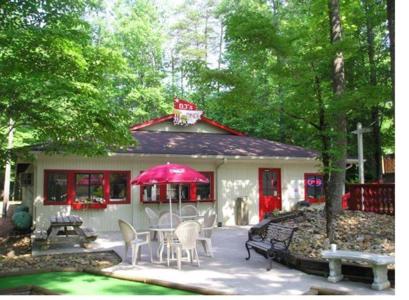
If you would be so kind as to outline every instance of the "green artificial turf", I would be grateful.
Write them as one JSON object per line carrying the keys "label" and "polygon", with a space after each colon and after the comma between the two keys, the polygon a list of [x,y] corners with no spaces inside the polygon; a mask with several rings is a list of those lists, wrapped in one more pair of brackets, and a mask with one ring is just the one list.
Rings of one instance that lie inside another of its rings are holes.
{"label": "green artificial turf", "polygon": [[79,272],[52,272],[48,273],[27,275],[19,275],[0,278],[0,289],[31,285],[42,287],[58,293],[69,295],[195,295],[195,293],[182,290],[168,288],[156,285],[118,279],[110,277]]}

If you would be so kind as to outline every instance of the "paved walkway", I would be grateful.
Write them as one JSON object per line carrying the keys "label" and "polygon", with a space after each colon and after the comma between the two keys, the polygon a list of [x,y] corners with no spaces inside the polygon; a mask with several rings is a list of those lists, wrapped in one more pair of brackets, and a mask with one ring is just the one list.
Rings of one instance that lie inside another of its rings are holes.
{"label": "paved walkway", "polygon": [[[200,268],[189,263],[182,263],[182,271],[178,270],[175,261],[169,267],[158,262],[150,263],[147,254],[147,249],[143,249],[141,261],[134,267],[130,265],[130,253],[126,261],[105,270],[118,275],[134,276],[140,278],[156,279],[221,291],[235,294],[248,295],[264,295],[273,294],[296,295],[302,294],[312,287],[317,287],[341,290],[352,294],[371,295],[394,295],[394,289],[390,289],[380,292],[371,289],[369,284],[343,281],[336,284],[330,283],[323,277],[310,275],[274,262],[272,270],[266,271],[267,260],[259,255],[253,255],[248,262],[244,259],[247,255],[244,244],[247,239],[248,227],[225,227],[216,229],[212,237],[214,254],[214,258],[200,256]],[[40,254],[98,251],[114,249],[122,258],[125,251],[120,233],[101,233],[91,249],[76,248],[69,251],[56,249],[51,249]],[[199,247],[199,255],[203,254],[203,249]],[[156,249],[155,241],[154,254]]]}

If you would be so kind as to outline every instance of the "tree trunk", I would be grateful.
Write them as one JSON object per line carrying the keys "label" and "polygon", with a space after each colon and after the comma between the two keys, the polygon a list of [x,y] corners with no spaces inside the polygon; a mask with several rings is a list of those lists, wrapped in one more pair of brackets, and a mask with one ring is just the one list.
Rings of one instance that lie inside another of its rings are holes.
{"label": "tree trunk", "polygon": [[184,84],[183,79],[184,75],[183,70],[183,61],[182,64],[180,67],[180,91],[182,98],[184,95]]}
{"label": "tree trunk", "polygon": [[[327,235],[331,243],[335,241],[334,224],[334,220],[337,214],[342,208],[342,195],[344,191],[345,180],[346,154],[347,141],[346,136],[347,128],[346,115],[341,103],[345,88],[344,59],[341,51],[337,48],[333,62],[333,97],[330,122],[332,122],[331,127],[333,134],[332,139],[331,152],[329,153],[330,159],[330,168],[328,176],[326,203],[326,215],[327,225],[326,223]],[[329,0],[328,4],[329,8],[330,30],[331,42],[335,47],[342,39],[342,31],[339,4],[339,0]]]}
{"label": "tree trunk", "polygon": [[207,10],[206,11],[205,19],[204,36],[204,44],[205,56],[204,60],[207,67],[208,59],[208,26],[209,14]]}
{"label": "tree trunk", "polygon": [[[374,33],[373,29],[372,20],[373,4],[371,0],[366,0],[363,2],[366,15],[366,28],[368,56],[370,71],[370,85],[376,87],[377,85],[376,63],[375,60],[375,50]],[[382,159],[381,138],[380,127],[379,108],[376,104],[371,110],[371,118],[373,126],[372,134],[373,144],[374,142],[373,160],[375,168],[375,178],[381,181],[382,177]]]}
{"label": "tree trunk", "polygon": [[392,106],[393,114],[393,123],[395,123],[395,116],[394,112],[395,106],[395,1],[393,0],[387,0],[387,12],[388,26],[389,36],[390,48],[389,46],[391,60],[391,64],[390,68],[391,68],[392,90],[392,102],[393,108]]}
{"label": "tree trunk", "polygon": [[[283,90],[284,90],[282,85],[281,80],[278,80],[277,94],[279,105],[279,141],[282,143],[287,143],[286,124],[285,112],[284,101],[284,94]],[[279,12],[282,5],[280,1],[274,0],[273,2],[272,0],[274,19],[273,25],[278,32],[280,27],[279,18]],[[277,64],[280,69],[283,66],[284,62],[282,55],[278,54],[277,57]]]}
{"label": "tree trunk", "polygon": [[175,97],[176,95],[176,90],[175,73],[175,60],[173,50],[172,48],[171,53],[171,73],[172,87],[172,91],[173,95],[171,96]]}
{"label": "tree trunk", "polygon": [[280,130],[279,139],[281,143],[285,143],[287,142],[286,125],[286,120],[284,110],[285,112],[284,103],[283,89],[280,83],[278,83],[277,96],[278,94],[279,100],[279,126]]}
{"label": "tree trunk", "polygon": [[321,157],[324,171],[323,182],[324,191],[324,195],[329,195],[328,185],[329,179],[330,160],[329,154],[330,152],[330,139],[328,133],[324,102],[322,98],[321,85],[321,81],[317,74],[315,77],[315,84],[316,96],[318,101],[319,123],[319,131],[321,142]]}
{"label": "tree trunk", "polygon": [[7,152],[5,170],[4,181],[3,202],[3,210],[2,212],[3,218],[7,218],[8,203],[10,198],[10,194],[11,162],[11,158],[10,151],[11,151],[13,147],[14,131],[14,122],[11,118],[9,121],[8,134],[8,139]]}
{"label": "tree trunk", "polygon": [[[218,58],[218,69],[220,72],[221,68],[222,56],[223,46],[223,42],[224,30],[222,21],[220,21],[220,33],[219,40],[218,51],[219,49]],[[218,95],[220,92],[220,84],[218,80],[217,82],[217,89]]]}

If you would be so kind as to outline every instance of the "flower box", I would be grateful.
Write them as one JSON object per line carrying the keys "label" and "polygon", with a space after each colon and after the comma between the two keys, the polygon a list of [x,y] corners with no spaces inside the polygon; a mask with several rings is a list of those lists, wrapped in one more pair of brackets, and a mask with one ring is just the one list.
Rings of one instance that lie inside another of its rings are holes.
{"label": "flower box", "polygon": [[107,202],[99,203],[87,203],[79,202],[70,203],[73,210],[93,209],[105,209],[107,206]]}

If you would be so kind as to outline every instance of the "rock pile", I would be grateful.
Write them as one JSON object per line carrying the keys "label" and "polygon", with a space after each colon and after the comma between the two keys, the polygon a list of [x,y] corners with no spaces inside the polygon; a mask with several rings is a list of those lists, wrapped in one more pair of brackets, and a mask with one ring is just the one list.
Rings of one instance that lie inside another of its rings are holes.
{"label": "rock pile", "polygon": [[[393,255],[395,254],[395,221],[394,216],[357,211],[343,211],[337,218],[335,222],[336,243],[338,249],[359,251]],[[330,248],[329,241],[326,237],[326,223],[324,210],[320,209],[308,208],[304,210],[304,216],[305,217],[281,222],[285,224],[298,227],[289,250],[295,255],[310,258],[321,258],[321,251]]]}

